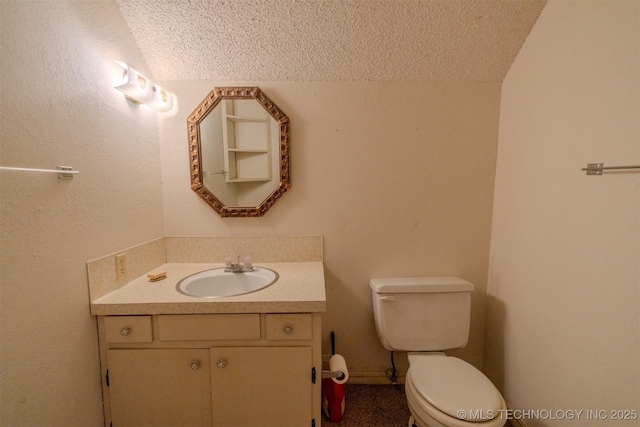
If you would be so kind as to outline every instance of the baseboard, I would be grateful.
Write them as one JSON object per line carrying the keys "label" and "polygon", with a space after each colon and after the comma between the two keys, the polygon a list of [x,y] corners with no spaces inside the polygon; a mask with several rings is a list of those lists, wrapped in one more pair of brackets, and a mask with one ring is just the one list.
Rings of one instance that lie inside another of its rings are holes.
{"label": "baseboard", "polygon": [[[375,371],[372,372],[368,371],[353,371],[349,370],[349,378],[347,382],[349,384],[376,385],[392,385],[391,381],[387,376],[385,372]],[[406,370],[397,370],[397,384],[404,384],[405,380]],[[328,369],[329,364],[330,354],[322,354],[323,369]]]}
{"label": "baseboard", "polygon": [[[369,372],[349,371],[349,378],[347,382],[349,384],[374,385],[391,385],[392,383],[390,379],[386,375],[384,372]],[[403,385],[405,380],[405,376],[406,372],[398,372],[397,383]]]}

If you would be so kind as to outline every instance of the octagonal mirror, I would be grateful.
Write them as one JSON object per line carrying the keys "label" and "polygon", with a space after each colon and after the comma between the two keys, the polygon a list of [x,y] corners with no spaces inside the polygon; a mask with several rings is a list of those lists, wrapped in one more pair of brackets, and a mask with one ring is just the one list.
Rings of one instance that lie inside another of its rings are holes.
{"label": "octagonal mirror", "polygon": [[289,167],[289,118],[257,87],[215,87],[189,116],[187,121],[190,162],[191,188],[222,217],[258,217],[264,215],[275,202],[290,188]]}

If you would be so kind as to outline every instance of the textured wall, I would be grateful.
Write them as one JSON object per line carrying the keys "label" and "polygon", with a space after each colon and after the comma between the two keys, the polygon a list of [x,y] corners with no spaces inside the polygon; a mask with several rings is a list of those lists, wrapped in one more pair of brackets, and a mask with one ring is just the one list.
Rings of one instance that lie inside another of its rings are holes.
{"label": "textured wall", "polygon": [[607,420],[589,420],[586,414],[574,422],[537,419],[525,420],[528,426],[577,425],[622,426],[639,425],[637,420],[614,421],[609,409],[640,410],[640,299],[640,246],[639,173],[633,172],[586,176],[580,169],[588,163],[603,162],[608,166],[640,164],[640,55],[640,3],[635,1],[581,2],[549,1],[503,83],[489,283],[489,296],[484,365],[514,409],[606,409]]}
{"label": "textured wall", "polygon": [[336,330],[339,351],[344,354],[353,372],[382,373],[390,366],[388,353],[379,344],[374,328],[369,279],[383,276],[459,275],[475,283],[478,289],[473,295],[473,322],[470,343],[461,354],[479,367],[482,362],[484,296],[487,271],[499,107],[500,83],[254,82],[289,116],[291,123],[292,188],[261,218],[221,218],[190,189],[186,118],[213,86],[231,86],[229,82],[198,81],[194,82],[165,82],[179,97],[179,110],[174,117],[162,117],[160,133],[167,236],[286,235],[323,235],[328,308],[323,320],[325,353],[329,353],[328,338],[330,330]]}
{"label": "textured wall", "polygon": [[9,426],[72,425],[101,425],[103,421],[96,325],[90,314],[85,261],[163,235],[157,114],[149,109],[131,105],[112,86],[115,74],[113,60],[131,61],[144,72],[145,67],[115,5],[110,2],[13,2],[1,1],[0,6],[2,59],[0,63],[1,153],[2,165],[55,169],[56,165],[70,165],[81,172],[71,181],[58,180],[55,174],[31,174],[23,172],[0,172],[1,197],[0,380],[0,424]]}

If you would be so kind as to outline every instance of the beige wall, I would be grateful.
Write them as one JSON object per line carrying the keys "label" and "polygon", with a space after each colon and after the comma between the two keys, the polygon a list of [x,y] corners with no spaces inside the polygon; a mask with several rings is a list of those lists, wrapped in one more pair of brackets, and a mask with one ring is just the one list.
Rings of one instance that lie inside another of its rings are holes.
{"label": "beige wall", "polygon": [[[1,276],[0,425],[100,425],[102,416],[95,321],[90,316],[85,261],[163,236],[323,235],[329,310],[324,317],[325,352],[329,352],[328,331],[336,330],[339,351],[345,355],[355,376],[381,374],[391,365],[375,334],[369,285],[370,277],[453,274],[474,281],[472,329],[469,347],[456,353],[480,367],[482,363],[485,298],[500,94],[500,83],[257,82],[292,119],[292,188],[262,219],[220,218],[189,189],[186,117],[212,87],[230,82],[165,82],[178,96],[176,111],[162,115],[129,103],[113,87],[114,59],[124,60],[143,72],[147,70],[114,5],[110,1],[0,2],[2,22],[1,165],[39,167],[72,166],[82,173],[71,181],[58,181],[55,176],[1,172]],[[397,362],[402,369],[407,364],[402,354]]]}
{"label": "beige wall", "polygon": [[[229,82],[166,82],[180,100],[177,115],[161,118],[161,143],[166,236],[287,235],[323,235],[328,309],[323,319],[324,353],[330,353],[328,339],[331,329],[337,333],[337,350],[346,357],[355,382],[359,372],[366,376],[381,375],[390,367],[389,354],[379,344],[374,328],[369,280],[375,277],[430,275],[458,275],[476,283],[477,290],[473,296],[472,332],[468,347],[458,353],[479,367],[482,363],[485,289],[487,270],[499,106],[500,83],[272,82],[249,82],[259,85],[291,119],[292,187],[263,218],[221,218],[190,189],[186,129],[186,118],[213,87],[234,85]],[[398,359],[400,366],[406,366],[403,354]]]}
{"label": "beige wall", "polygon": [[[605,409],[640,410],[640,299],[640,248],[639,173],[608,173],[603,176],[587,176],[579,169],[594,161],[611,165],[640,164],[640,44],[640,3],[636,1],[549,1],[503,83],[491,251],[488,309],[484,366],[514,409]],[[613,421],[609,412],[606,420],[589,420],[586,413],[574,422],[537,419],[524,419],[528,426],[576,425],[638,425],[638,421]]]}
{"label": "beige wall", "polygon": [[500,84],[494,83],[427,84],[413,83],[258,83],[289,115],[292,122],[292,188],[263,219],[221,219],[189,189],[185,118],[211,87],[222,82],[167,83],[178,94],[178,110],[160,117],[144,107],[134,107],[112,88],[115,69],[111,60],[120,59],[148,72],[115,7],[109,2],[56,2],[2,2],[2,165],[48,168],[62,163],[82,171],[73,181],[59,181],[52,175],[2,173],[1,376],[1,425],[100,425],[102,418],[95,322],[90,316],[85,261],[164,235],[324,235],[329,311],[325,317],[324,332],[337,331],[338,347],[356,372],[380,374],[389,366],[388,353],[378,344],[373,325],[368,280],[375,276],[456,274],[476,282],[478,289],[473,298],[473,323],[470,345],[459,354],[480,367],[482,361],[483,317]]}
{"label": "beige wall", "polygon": [[0,424],[8,426],[77,425],[101,425],[103,420],[96,326],[95,321],[89,314],[86,261],[163,235],[163,222],[157,114],[144,107],[135,107],[113,88],[115,72],[113,58],[133,63],[144,72],[146,68],[113,2],[20,1],[14,2],[1,1],[0,121],[1,165],[56,169],[56,165],[70,165],[81,172],[71,181],[58,180],[55,174],[31,174],[24,172],[0,172],[1,235],[0,288]]}

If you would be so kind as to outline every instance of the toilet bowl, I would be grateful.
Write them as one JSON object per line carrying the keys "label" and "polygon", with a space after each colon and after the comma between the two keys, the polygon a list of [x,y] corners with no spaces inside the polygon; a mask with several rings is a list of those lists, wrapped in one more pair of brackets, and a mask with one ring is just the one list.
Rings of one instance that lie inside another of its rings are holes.
{"label": "toilet bowl", "polygon": [[502,396],[488,378],[473,366],[458,358],[447,356],[443,353],[409,353],[409,367],[405,382],[405,391],[409,408],[412,415],[409,426],[426,427],[502,427],[506,422],[505,414],[506,406]]}

